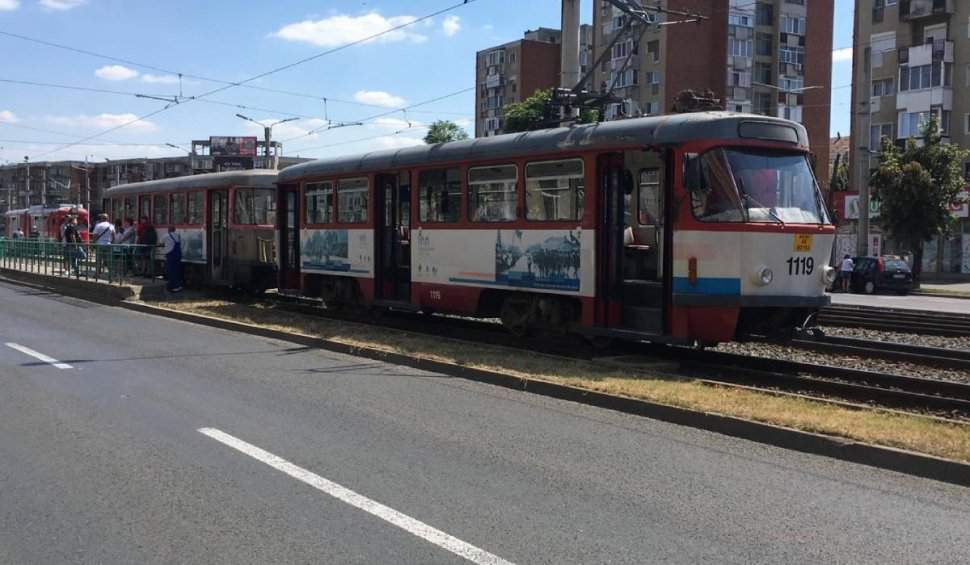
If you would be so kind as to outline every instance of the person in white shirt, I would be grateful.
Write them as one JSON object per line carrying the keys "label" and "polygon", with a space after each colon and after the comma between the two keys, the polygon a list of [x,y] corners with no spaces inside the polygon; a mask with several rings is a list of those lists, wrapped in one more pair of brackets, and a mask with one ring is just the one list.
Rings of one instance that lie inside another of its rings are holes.
{"label": "person in white shirt", "polygon": [[103,213],[98,215],[98,223],[96,224],[92,233],[92,238],[97,245],[108,245],[112,243],[115,235],[115,228],[108,220],[108,215]]}
{"label": "person in white shirt", "polygon": [[843,292],[849,292],[851,277],[854,267],[854,262],[850,256],[851,255],[846,254],[841,263],[840,270],[841,286]]}

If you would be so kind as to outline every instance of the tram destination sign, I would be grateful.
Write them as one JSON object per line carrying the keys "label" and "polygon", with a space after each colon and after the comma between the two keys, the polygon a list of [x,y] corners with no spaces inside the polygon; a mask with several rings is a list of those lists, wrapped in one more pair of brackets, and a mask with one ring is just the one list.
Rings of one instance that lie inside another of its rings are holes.
{"label": "tram destination sign", "polygon": [[256,153],[257,137],[238,137],[212,136],[210,139],[210,155],[216,157],[255,157]]}

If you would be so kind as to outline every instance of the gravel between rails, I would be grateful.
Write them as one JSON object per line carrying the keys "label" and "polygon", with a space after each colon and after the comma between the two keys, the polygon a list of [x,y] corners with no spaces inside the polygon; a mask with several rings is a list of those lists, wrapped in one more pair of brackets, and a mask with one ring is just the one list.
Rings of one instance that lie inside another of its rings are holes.
{"label": "gravel between rails", "polygon": [[826,326],[820,327],[826,335],[872,340],[951,349],[956,350],[970,350],[970,337],[951,337],[927,335],[903,332],[895,332],[857,328],[850,328]]}
{"label": "gravel between rails", "polygon": [[[970,384],[970,371],[940,368],[917,364],[855,355],[824,353],[804,349],[795,346],[754,342],[752,343],[728,343],[719,345],[715,350],[730,353],[816,364],[823,364],[847,368],[908,376]],[[850,335],[867,339],[875,339],[871,336]],[[920,345],[931,345],[925,343]]]}

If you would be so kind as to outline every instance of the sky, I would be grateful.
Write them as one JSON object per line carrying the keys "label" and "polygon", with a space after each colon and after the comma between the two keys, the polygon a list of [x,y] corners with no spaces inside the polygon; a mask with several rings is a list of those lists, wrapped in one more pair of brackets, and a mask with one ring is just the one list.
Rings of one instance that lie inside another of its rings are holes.
{"label": "sky", "polygon": [[[416,0],[279,0],[269,3],[220,0],[0,0],[0,147],[0,163],[68,159],[100,161],[106,159],[185,155],[192,140],[211,136],[262,135],[262,125],[288,118],[299,118],[273,128],[274,139],[283,142],[286,156],[322,157],[418,144],[432,121],[449,118],[473,133],[475,52],[521,37],[525,29],[559,26],[559,0]],[[835,48],[851,46],[852,0],[836,0]],[[850,88],[834,88],[832,133],[848,134]],[[851,50],[834,52],[833,87],[850,84]],[[410,22],[414,23],[370,41],[346,45]],[[582,0],[584,21],[591,20],[592,0]],[[259,123],[239,119],[237,112]],[[56,43],[70,50],[39,42]]]}

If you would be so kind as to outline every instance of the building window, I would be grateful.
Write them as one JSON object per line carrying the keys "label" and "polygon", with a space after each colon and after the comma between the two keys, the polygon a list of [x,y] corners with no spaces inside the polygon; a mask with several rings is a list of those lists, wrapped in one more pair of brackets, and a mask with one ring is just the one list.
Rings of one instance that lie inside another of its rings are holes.
{"label": "building window", "polygon": [[746,40],[738,39],[733,37],[729,37],[729,46],[728,55],[738,57],[751,57],[753,52],[753,47],[751,39]]}
{"label": "building window", "polygon": [[517,169],[515,165],[503,165],[501,166],[478,167],[469,169],[468,174],[469,200],[469,220],[476,222],[501,222],[512,221],[516,220],[517,196]]}
{"label": "building window", "polygon": [[420,221],[425,222],[456,222],[460,219],[461,199],[461,187],[460,170],[455,168],[424,171],[419,174]]}
{"label": "building window", "polygon": [[869,149],[875,151],[881,147],[881,141],[883,137],[888,137],[889,139],[893,139],[893,124],[877,124],[870,127],[870,132]]}
{"label": "building window", "polygon": [[756,21],[757,25],[766,26],[774,26],[774,21],[773,14],[774,6],[771,4],[766,4],[758,3],[756,6]]}
{"label": "building window", "polygon": [[337,198],[338,202],[337,209],[338,223],[366,223],[368,219],[368,192],[369,186],[367,178],[337,180]]}
{"label": "building window", "polygon": [[791,78],[793,77],[781,77],[780,82],[780,86],[783,92],[787,92],[798,91],[802,90],[804,86],[804,79],[799,77]]}
{"label": "building window", "polygon": [[526,213],[528,220],[547,221],[558,221],[579,220],[583,217],[585,193],[584,186],[584,169],[582,160],[572,160],[530,163],[526,167]]}
{"label": "building window", "polygon": [[773,53],[773,35],[771,34],[758,32],[756,36],[756,54],[760,56],[771,56]]}
{"label": "building window", "polygon": [[649,55],[650,53],[652,61],[659,62],[660,58],[660,45],[658,40],[653,40],[648,42],[647,49]]}
{"label": "building window", "polygon": [[306,224],[327,224],[332,222],[334,218],[333,214],[334,206],[334,194],[332,182],[318,182],[305,185],[305,217]]}
{"label": "building window", "polygon": [[752,27],[753,23],[750,15],[742,14],[729,14],[729,25],[748,27]]}
{"label": "building window", "polygon": [[785,64],[804,65],[804,54],[805,50],[804,47],[794,46],[786,46],[781,47],[779,54],[780,61]]}
{"label": "building window", "polygon": [[780,19],[781,28],[781,32],[798,35],[805,35],[806,26],[804,17],[800,17],[787,15],[782,15]]}
{"label": "building window", "polygon": [[894,83],[894,79],[890,79],[874,80],[872,83],[872,97],[891,96],[895,94]]}

